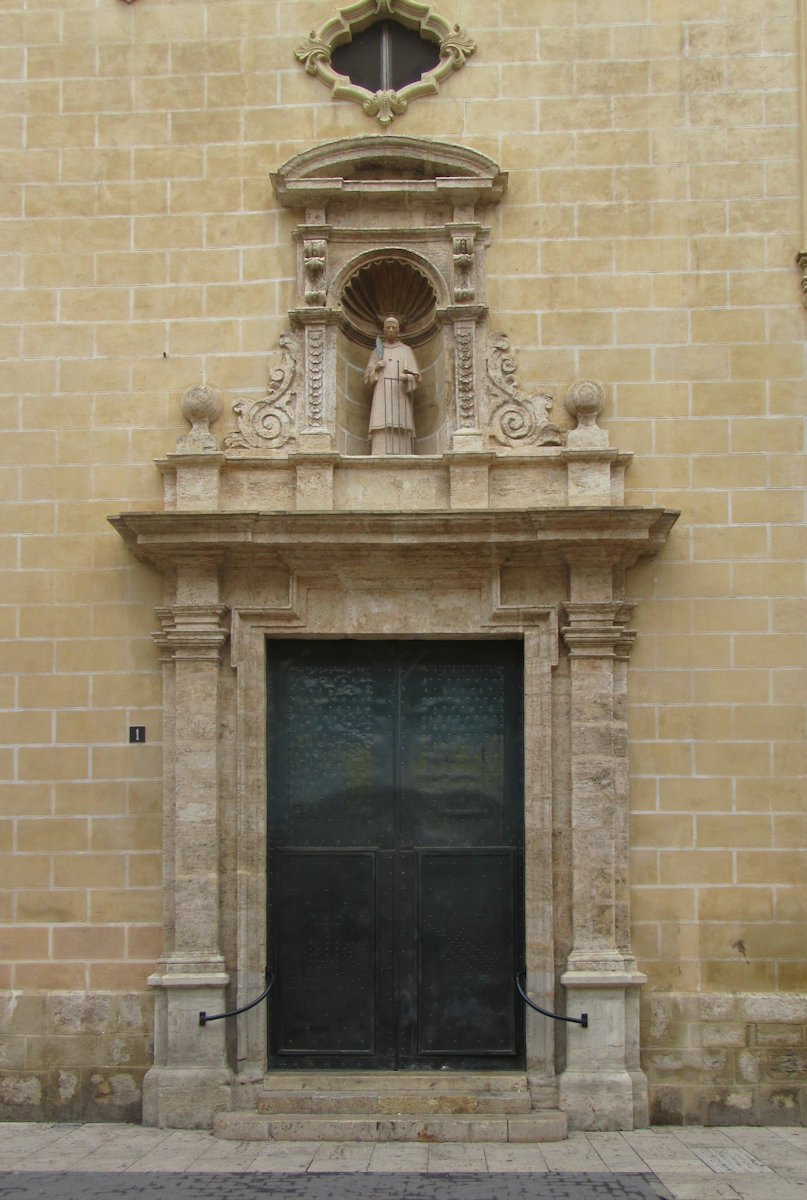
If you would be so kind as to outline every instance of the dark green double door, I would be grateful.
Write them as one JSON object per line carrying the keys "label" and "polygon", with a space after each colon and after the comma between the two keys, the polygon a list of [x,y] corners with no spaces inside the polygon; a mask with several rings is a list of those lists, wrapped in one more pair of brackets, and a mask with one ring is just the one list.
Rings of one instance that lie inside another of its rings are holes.
{"label": "dark green double door", "polygon": [[511,642],[268,642],[269,956],[277,977],[270,1005],[270,1062],[273,1067],[514,1069],[523,1061],[523,1021],[513,988],[523,940],[522,663],[520,644]]}

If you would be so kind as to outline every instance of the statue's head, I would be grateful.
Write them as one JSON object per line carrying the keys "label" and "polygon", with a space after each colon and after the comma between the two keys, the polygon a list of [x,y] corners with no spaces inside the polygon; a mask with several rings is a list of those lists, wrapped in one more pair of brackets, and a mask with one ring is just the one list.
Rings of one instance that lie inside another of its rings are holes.
{"label": "statue's head", "polygon": [[390,315],[385,318],[383,325],[383,330],[384,338],[388,341],[395,341],[399,338],[400,328],[398,318],[393,315]]}

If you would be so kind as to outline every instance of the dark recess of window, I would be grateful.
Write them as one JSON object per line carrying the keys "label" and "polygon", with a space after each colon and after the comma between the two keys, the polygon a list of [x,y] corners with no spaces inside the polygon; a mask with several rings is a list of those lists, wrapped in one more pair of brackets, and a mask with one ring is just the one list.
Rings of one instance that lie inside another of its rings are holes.
{"label": "dark recess of window", "polygon": [[350,79],[352,83],[365,88],[371,92],[397,90],[419,80],[423,74],[437,66],[441,58],[438,44],[424,40],[418,33],[390,19],[375,23],[360,33],[354,34],[351,41],[335,49],[330,58],[334,70]]}

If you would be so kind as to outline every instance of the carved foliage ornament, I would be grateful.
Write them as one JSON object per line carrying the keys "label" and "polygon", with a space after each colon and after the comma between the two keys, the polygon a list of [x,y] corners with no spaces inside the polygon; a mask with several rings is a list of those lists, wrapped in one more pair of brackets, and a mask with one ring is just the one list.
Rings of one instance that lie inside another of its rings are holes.
{"label": "carved foliage ornament", "polygon": [[474,401],[474,327],[462,325],[455,329],[456,353],[456,379],[459,425],[466,428],[476,426],[476,407]]}
{"label": "carved foliage ornament", "polygon": [[491,432],[499,444],[512,446],[541,445],[562,445],[563,436],[559,428],[548,421],[553,403],[553,397],[543,390],[527,397],[522,394],[517,375],[517,364],[512,354],[507,336],[503,332],[491,336],[487,364],[487,379],[490,408]]}
{"label": "carved foliage ornament", "polygon": [[327,262],[327,242],[322,239],[305,240],[303,253],[305,278],[305,298],[306,304],[319,306],[324,305],[326,300],[325,281]]}
{"label": "carved foliage ornament", "polygon": [[454,277],[454,298],[457,303],[472,301],[475,297],[475,242],[474,235],[454,236],[453,243]]}
{"label": "carved foliage ornament", "polygon": [[224,438],[225,451],[247,451],[251,453],[281,448],[293,436],[295,429],[296,394],[293,390],[298,371],[298,349],[297,340],[292,334],[284,333],[280,339],[282,355],[281,365],[270,371],[267,395],[256,401],[237,401],[232,408],[236,415],[238,430]]}
{"label": "carved foliage ornament", "polygon": [[[357,0],[327,21],[319,30],[312,31],[306,41],[296,48],[296,56],[309,74],[316,76],[330,89],[333,99],[348,99],[360,104],[367,115],[374,116],[385,126],[406,110],[412,100],[439,92],[440,84],[455,71],[461,68],[476,49],[476,44],[459,25],[453,25],[427,5],[414,0]],[[420,79],[397,90],[372,91],[353,83],[347,76],[336,73],[331,64],[331,53],[339,46],[350,40],[354,33],[383,18],[390,18],[411,29],[417,30],[424,39],[438,43],[440,57],[437,66],[425,72]]]}

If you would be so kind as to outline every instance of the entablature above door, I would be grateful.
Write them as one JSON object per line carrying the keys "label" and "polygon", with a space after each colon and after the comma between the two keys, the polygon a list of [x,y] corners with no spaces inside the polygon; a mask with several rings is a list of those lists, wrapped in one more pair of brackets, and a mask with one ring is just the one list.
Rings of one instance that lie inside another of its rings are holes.
{"label": "entablature above door", "polygon": [[659,551],[679,514],[663,508],[620,507],[616,508],[565,508],[473,513],[401,513],[133,512],[109,518],[135,557],[164,571],[189,563],[216,565],[248,559],[287,564],[295,569],[338,563],[344,570],[350,562],[366,565],[369,557],[394,555],[399,563],[416,558],[433,561],[438,572],[474,560],[494,565],[515,560],[583,567],[626,570],[643,557]]}

